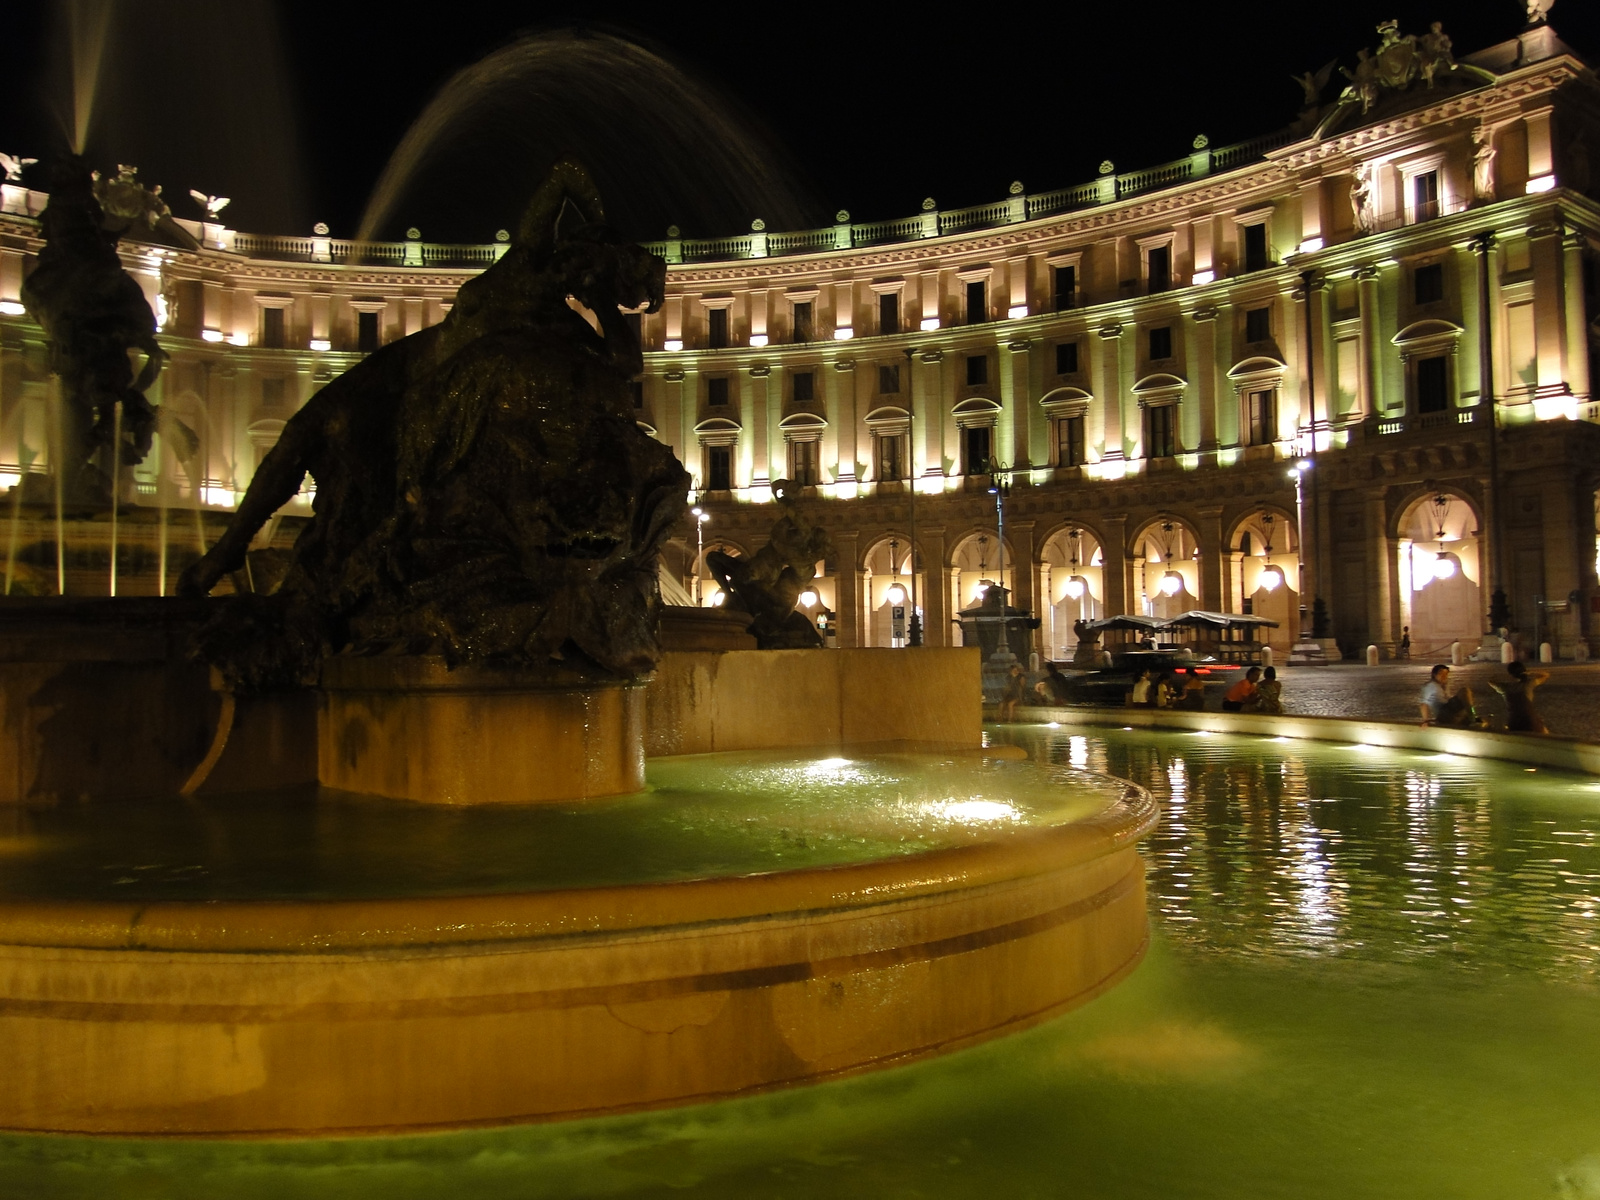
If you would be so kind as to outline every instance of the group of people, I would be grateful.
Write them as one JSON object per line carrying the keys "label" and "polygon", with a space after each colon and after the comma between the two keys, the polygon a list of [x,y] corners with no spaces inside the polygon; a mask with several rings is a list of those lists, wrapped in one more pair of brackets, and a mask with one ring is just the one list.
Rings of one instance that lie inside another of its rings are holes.
{"label": "group of people", "polygon": [[[1205,681],[1190,668],[1180,668],[1175,672],[1157,673],[1153,670],[1144,670],[1134,684],[1129,699],[1131,706],[1197,711],[1205,710]],[[1282,714],[1282,687],[1274,667],[1252,667],[1223,695],[1222,708],[1226,711]]]}
{"label": "group of people", "polygon": [[[1454,728],[1488,728],[1488,722],[1478,712],[1470,686],[1450,691],[1450,666],[1435,664],[1418,697],[1421,725]],[[1143,670],[1133,685],[1128,701],[1132,706],[1195,711],[1205,710],[1205,681],[1191,668],[1178,668],[1174,671]],[[1534,691],[1548,679],[1548,672],[1530,670],[1520,661],[1507,664],[1509,679],[1489,684],[1506,702],[1508,731],[1544,734],[1549,731],[1534,703]],[[1283,714],[1282,687],[1275,667],[1251,667],[1223,693],[1222,711],[1276,715]],[[1043,672],[1032,685],[1038,703],[1055,704],[1067,702],[1067,679],[1053,663],[1045,663]],[[1012,666],[1000,705],[1001,720],[1012,720],[1028,689],[1029,679],[1020,664]]]}
{"label": "group of people", "polygon": [[[1421,725],[1454,728],[1486,728],[1488,722],[1478,713],[1470,687],[1463,687],[1453,693],[1449,689],[1450,667],[1444,664],[1432,666],[1428,682],[1423,685],[1418,697]],[[1504,699],[1507,707],[1507,731],[1545,734],[1549,731],[1533,702],[1534,691],[1549,678],[1547,672],[1531,671],[1519,660],[1506,665],[1510,680],[1491,682],[1490,686]]]}

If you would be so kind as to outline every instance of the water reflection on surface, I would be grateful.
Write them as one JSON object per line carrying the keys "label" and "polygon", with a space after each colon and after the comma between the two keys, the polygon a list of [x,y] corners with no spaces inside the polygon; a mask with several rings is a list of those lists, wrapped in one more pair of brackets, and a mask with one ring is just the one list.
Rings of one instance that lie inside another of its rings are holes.
{"label": "water reflection on surface", "polygon": [[1047,761],[1108,771],[1146,786],[1163,805],[1162,824],[1145,844],[1152,912],[1169,942],[1190,952],[1233,955],[1297,955],[1401,962],[1441,959],[1482,971],[1529,970],[1593,982],[1600,978],[1600,793],[1591,777],[1452,756],[1275,739],[1199,735],[1009,729],[1005,733]]}

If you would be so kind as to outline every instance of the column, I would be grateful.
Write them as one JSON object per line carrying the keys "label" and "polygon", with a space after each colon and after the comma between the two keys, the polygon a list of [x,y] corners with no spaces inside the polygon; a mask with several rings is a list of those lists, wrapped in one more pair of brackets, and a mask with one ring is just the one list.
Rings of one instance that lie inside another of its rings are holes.
{"label": "column", "polygon": [[1009,341],[1005,349],[1005,371],[1001,381],[1001,401],[1004,408],[1003,420],[1010,420],[1011,436],[1009,446],[997,443],[996,450],[1000,454],[1009,451],[1010,464],[1023,471],[1031,464],[1030,427],[1029,418],[1032,406],[1030,383],[1031,343],[1027,338]]}
{"label": "column", "polygon": [[[1013,590],[1011,602],[1015,607],[1032,611],[1035,607],[1035,595],[1034,580],[1036,570],[1034,533],[1036,524],[1031,520],[1007,521],[1007,535],[1014,551],[1014,561],[1010,562],[1010,585]],[[1037,649],[1037,637],[1034,642]]]}
{"label": "column", "polygon": [[946,647],[953,644],[953,640],[948,603],[948,573],[944,565],[946,549],[944,527],[922,527],[918,530],[922,572],[919,583],[920,597],[924,615],[924,645]]}
{"label": "column", "polygon": [[1562,348],[1565,330],[1562,311],[1562,269],[1559,225],[1544,223],[1528,229],[1533,277],[1533,297],[1538,388],[1540,396],[1560,392],[1564,379]]}
{"label": "column", "polygon": [[[769,429],[776,427],[776,420],[769,420],[769,399],[770,369],[764,366],[756,366],[749,369],[749,383],[743,401],[745,417],[744,426],[747,431],[751,448],[750,485],[753,491],[766,488],[771,483],[771,450],[769,444]],[[769,498],[758,491],[754,498],[759,501]]]}
{"label": "column", "polygon": [[832,537],[835,550],[836,582],[835,586],[838,627],[838,643],[841,648],[854,648],[859,646],[859,618],[860,574],[858,567],[858,533],[833,532]]}
{"label": "column", "polygon": [[1105,615],[1110,616],[1128,613],[1127,598],[1128,592],[1126,542],[1126,515],[1116,515],[1105,518],[1102,524],[1105,538],[1101,546],[1103,563],[1102,575],[1105,611]]}
{"label": "column", "polygon": [[1360,327],[1360,368],[1358,404],[1362,413],[1368,416],[1380,415],[1383,411],[1378,385],[1378,358],[1381,342],[1381,332],[1378,293],[1379,268],[1369,265],[1357,269]]}
{"label": "column", "polygon": [[1102,461],[1120,461],[1125,457],[1123,432],[1120,358],[1122,325],[1109,324],[1098,329],[1099,341],[1097,345],[1099,361],[1095,364],[1097,379],[1095,391],[1102,406],[1104,447],[1102,453]]}
{"label": "column", "polygon": [[1216,330],[1217,309],[1212,306],[1196,310],[1193,314],[1195,345],[1194,374],[1199,415],[1199,440],[1197,448],[1201,453],[1203,466],[1215,465],[1217,445],[1217,397]]}
{"label": "column", "polygon": [[1582,269],[1582,251],[1587,239],[1582,234],[1569,231],[1562,238],[1564,272],[1563,305],[1565,320],[1565,380],[1573,394],[1587,398],[1590,391],[1588,343]]}
{"label": "column", "polygon": [[824,455],[831,446],[835,463],[835,478],[839,483],[854,484],[857,478],[856,465],[856,440],[855,365],[852,359],[834,361],[827,393],[829,428],[824,444]]}
{"label": "column", "polygon": [[1394,591],[1394,578],[1398,549],[1387,533],[1387,518],[1385,498],[1382,490],[1366,495],[1364,505],[1368,579],[1367,624],[1367,641],[1376,645],[1382,658],[1392,658],[1395,652],[1394,611],[1398,603]]}
{"label": "column", "polygon": [[1228,612],[1229,591],[1226,576],[1229,562],[1222,521],[1224,509],[1222,505],[1206,505],[1196,508],[1201,553],[1200,578],[1200,606],[1203,610],[1215,612]]}

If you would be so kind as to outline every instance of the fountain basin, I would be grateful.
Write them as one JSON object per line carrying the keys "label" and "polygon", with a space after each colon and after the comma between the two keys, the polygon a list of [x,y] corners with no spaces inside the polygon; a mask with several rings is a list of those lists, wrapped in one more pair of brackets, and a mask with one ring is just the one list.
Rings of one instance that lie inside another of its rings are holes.
{"label": "fountain basin", "polygon": [[636,792],[644,786],[644,690],[642,686],[553,686],[547,678],[508,668],[462,667],[452,670],[437,657],[334,657],[323,669],[322,733],[318,741],[319,779],[328,787],[386,797],[447,804],[520,803],[610,796]]}
{"label": "fountain basin", "polygon": [[1137,965],[1147,940],[1142,868],[1134,846],[1157,817],[1148,793],[1129,784],[1107,808],[1064,824],[1010,831],[969,844],[871,861],[756,875],[484,895],[288,901],[134,902],[11,899],[0,904],[0,1124],[14,1130],[130,1134],[289,1135],[392,1131],[557,1118],[716,1098],[878,1066],[974,1042],[1042,1019],[1095,996]]}

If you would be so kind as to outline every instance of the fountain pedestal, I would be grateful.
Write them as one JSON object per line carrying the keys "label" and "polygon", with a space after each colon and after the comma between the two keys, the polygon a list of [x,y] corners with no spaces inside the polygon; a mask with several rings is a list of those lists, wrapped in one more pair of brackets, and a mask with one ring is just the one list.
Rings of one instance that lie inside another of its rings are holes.
{"label": "fountain pedestal", "polygon": [[508,668],[472,666],[450,670],[440,657],[334,657],[325,664],[322,682],[324,700],[319,741],[319,778],[324,786],[393,798],[445,804],[514,803],[576,800],[637,792],[644,787],[644,686],[551,683],[548,677]]}

